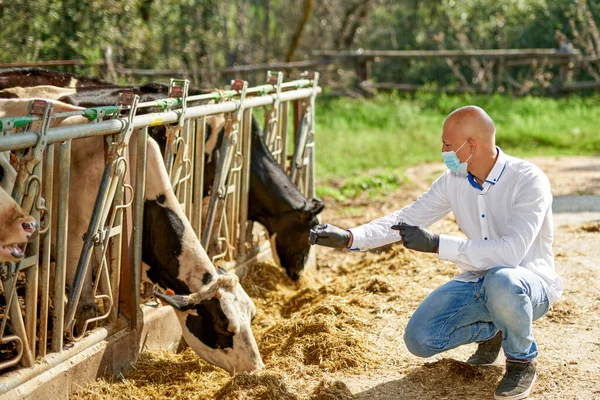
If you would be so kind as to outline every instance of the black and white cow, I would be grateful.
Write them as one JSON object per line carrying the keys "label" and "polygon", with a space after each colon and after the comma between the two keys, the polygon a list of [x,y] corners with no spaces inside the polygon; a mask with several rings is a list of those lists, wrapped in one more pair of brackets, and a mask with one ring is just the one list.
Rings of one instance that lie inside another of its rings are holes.
{"label": "black and white cow", "polygon": [[317,198],[308,199],[302,194],[267,148],[262,131],[257,120],[253,117],[252,124],[252,144],[251,171],[249,197],[249,219],[261,223],[268,231],[275,246],[273,250],[278,257],[279,262],[293,280],[297,280],[305,266],[310,247],[308,243],[309,230],[319,223],[317,216],[324,208],[323,202]]}
{"label": "black and white cow", "polygon": [[252,301],[241,287],[235,274],[216,269],[201,246],[174,193],[157,143],[150,138],[148,143],[144,216],[143,262],[147,265],[146,276],[152,282],[174,291],[175,295],[157,295],[175,308],[182,327],[185,340],[196,353],[208,361],[225,369],[230,373],[248,371],[264,367],[250,325],[256,311]]}

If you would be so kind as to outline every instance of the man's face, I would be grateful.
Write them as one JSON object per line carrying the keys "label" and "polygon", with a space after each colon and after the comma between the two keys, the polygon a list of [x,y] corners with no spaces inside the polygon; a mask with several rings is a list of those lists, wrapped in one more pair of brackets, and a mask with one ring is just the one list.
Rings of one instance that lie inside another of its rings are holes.
{"label": "man's face", "polygon": [[442,136],[442,152],[455,151],[458,158],[460,162],[464,162],[470,155],[470,144],[466,138],[448,132],[444,132]]}

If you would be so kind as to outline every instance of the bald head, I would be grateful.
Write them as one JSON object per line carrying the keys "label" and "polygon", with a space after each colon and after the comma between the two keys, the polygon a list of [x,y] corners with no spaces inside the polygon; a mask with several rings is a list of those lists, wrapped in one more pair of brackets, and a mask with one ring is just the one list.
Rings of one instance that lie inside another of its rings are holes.
{"label": "bald head", "polygon": [[495,147],[495,127],[492,119],[482,108],[475,106],[466,106],[455,110],[447,116],[443,126],[443,131],[442,140],[452,142],[456,141],[461,143],[470,139],[475,140],[485,147]]}
{"label": "bald head", "polygon": [[442,137],[442,152],[447,152],[454,151],[458,160],[462,163],[467,163],[469,172],[482,182],[489,173],[493,166],[498,154],[495,144],[495,127],[493,122],[489,115],[481,108],[476,106],[465,106],[454,111],[448,115],[444,122]]}

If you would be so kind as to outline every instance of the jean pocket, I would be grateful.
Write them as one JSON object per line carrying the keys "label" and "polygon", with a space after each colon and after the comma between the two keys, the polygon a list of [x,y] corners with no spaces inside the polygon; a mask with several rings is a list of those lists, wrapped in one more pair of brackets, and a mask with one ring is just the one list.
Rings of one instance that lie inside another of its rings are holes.
{"label": "jean pocket", "polygon": [[534,321],[540,318],[546,314],[548,312],[549,308],[549,301],[544,301],[536,304],[533,308],[533,319]]}

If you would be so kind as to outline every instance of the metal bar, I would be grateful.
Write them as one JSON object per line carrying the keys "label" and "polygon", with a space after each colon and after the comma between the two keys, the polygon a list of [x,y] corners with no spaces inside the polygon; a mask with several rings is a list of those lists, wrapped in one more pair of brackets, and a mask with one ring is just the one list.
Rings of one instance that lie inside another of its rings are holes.
{"label": "metal bar", "polygon": [[[120,132],[127,126],[127,121],[121,118],[92,124],[76,125],[49,129],[47,132],[48,136],[48,144],[58,143],[71,139],[76,139],[100,135],[105,135]],[[4,137],[0,137],[0,151],[25,149],[34,146],[38,141],[38,132],[30,131]],[[227,102],[190,107],[186,111],[184,118],[197,118],[203,116],[236,111],[239,107],[239,101],[229,101]],[[133,120],[133,127],[136,129],[176,122],[180,115],[174,111],[162,112],[135,116]],[[244,99],[243,109],[265,106],[273,103],[275,97],[269,94],[264,96]],[[287,92],[281,92],[280,101],[287,101],[305,98],[312,94],[313,88],[305,88]]]}
{"label": "metal bar", "polygon": [[[140,304],[139,300],[140,290],[142,261],[143,220],[144,216],[144,207],[145,193],[147,154],[148,128],[145,128],[137,134],[137,155],[135,191],[134,203],[133,244],[134,263],[133,268],[134,286],[134,305],[135,311],[129,310],[133,314],[138,312]],[[136,325],[135,318],[131,324]],[[137,315],[131,315],[134,319]]]}
{"label": "metal bar", "polygon": [[279,115],[280,121],[279,125],[281,140],[281,145],[282,153],[281,157],[280,164],[284,170],[286,170],[287,164],[287,158],[288,150],[287,152],[288,134],[288,124],[289,106],[289,102],[286,101],[281,104],[281,109]]}
{"label": "metal bar", "polygon": [[[26,274],[26,294],[25,299],[26,321],[26,325],[31,353],[35,359],[36,351],[36,333],[37,311],[38,289],[39,257],[35,257],[39,254],[40,244],[40,237],[38,234],[33,241],[27,246],[30,253],[34,255],[35,265],[28,268]],[[36,221],[40,221],[40,212],[35,206],[30,214]],[[36,176],[41,176],[42,172],[42,163],[38,163],[34,168],[33,173]],[[37,194],[29,193],[34,199],[38,198]],[[41,187],[37,186],[36,190],[41,192]]]}
{"label": "metal bar", "polygon": [[94,237],[102,223],[103,211],[106,206],[107,199],[113,188],[111,180],[111,169],[114,167],[110,161],[105,167],[94,206],[86,234],[84,240],[84,245],[82,248],[77,267],[72,286],[69,294],[68,305],[65,321],[66,330],[70,330],[71,325],[74,321],[76,311],[83,287],[84,282],[91,260]]}
{"label": "metal bar", "polygon": [[[11,327],[16,335],[20,338],[23,347],[22,352],[21,362],[25,367],[29,367],[33,365],[34,356],[31,352],[26,327],[24,323],[17,294],[15,289],[15,285],[18,278],[18,273],[16,267],[13,273],[9,273],[8,278],[3,283],[4,288],[11,288],[7,292],[5,289],[5,294],[8,307],[5,312],[9,313],[11,322]],[[4,328],[1,333],[4,334]],[[14,266],[14,262],[10,264]]]}
{"label": "metal bar", "polygon": [[[109,279],[112,290],[111,296],[112,298],[112,307],[108,321],[112,323],[117,321],[118,317],[119,291],[120,286],[121,266],[122,249],[123,239],[123,210],[119,207],[125,202],[125,188],[121,185],[117,191],[114,201],[115,206],[112,213],[116,213],[114,227],[112,227],[109,235],[113,235],[110,241],[110,275]],[[123,170],[122,184],[125,182],[127,171]]]}
{"label": "metal bar", "polygon": [[[49,280],[51,256],[51,247],[52,229],[48,229],[43,236],[42,253],[42,261],[40,267],[40,309],[39,318],[40,322],[38,335],[40,343],[38,352],[40,356],[45,356],[47,349],[48,307],[49,309]],[[48,224],[52,224],[53,186],[54,150],[55,145],[47,146],[46,155],[45,176],[43,190],[47,210],[45,218]]]}
{"label": "metal bar", "polygon": [[62,351],[63,343],[64,321],[64,302],[63,298],[65,291],[66,269],[68,218],[69,189],[70,175],[71,147],[71,141],[69,140],[60,144],[59,167],[59,177],[57,223],[56,259],[55,280],[52,296],[53,311],[52,316],[52,320],[53,324],[51,349],[54,353]]}
{"label": "metal bar", "polygon": [[191,201],[192,203],[193,161],[195,153],[192,151],[194,143],[194,139],[191,133],[193,127],[193,123],[191,120],[187,119],[184,124],[184,140],[185,144],[184,149],[184,155],[183,159],[184,163],[184,167],[183,186],[181,190],[183,197],[183,201],[185,205],[184,209],[185,213],[190,221],[192,216]]}
{"label": "metal bar", "polygon": [[218,203],[225,201],[227,194],[225,185],[233,157],[237,143],[237,134],[235,130],[228,134],[226,133],[226,138],[220,150],[221,156],[216,170],[212,192],[208,209],[207,222],[202,235],[202,245],[206,250],[209,245],[213,230],[213,226],[218,214]]}
{"label": "metal bar", "polygon": [[192,219],[193,217],[192,225],[199,239],[202,240],[201,234],[202,230],[202,205],[203,199],[204,177],[205,148],[206,132],[206,117],[204,116],[195,121],[195,127],[196,131],[195,135],[195,149],[194,172],[193,206]]}
{"label": "metal bar", "polygon": [[252,108],[244,110],[241,131],[241,143],[243,158],[242,164],[240,185],[239,189],[240,195],[240,209],[239,222],[240,226],[238,238],[237,255],[237,261],[242,260],[246,254],[246,240],[248,229],[248,211],[250,172],[251,150],[251,140]]}
{"label": "metal bar", "polygon": [[[293,182],[299,187],[300,187],[297,181],[299,171],[302,167],[303,163],[304,154],[308,137],[309,127],[310,123],[309,119],[308,114],[304,113],[303,117],[301,118],[299,128],[299,132],[296,137],[294,153],[292,160],[290,171],[290,176]],[[302,111],[306,111],[305,109]]]}

